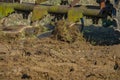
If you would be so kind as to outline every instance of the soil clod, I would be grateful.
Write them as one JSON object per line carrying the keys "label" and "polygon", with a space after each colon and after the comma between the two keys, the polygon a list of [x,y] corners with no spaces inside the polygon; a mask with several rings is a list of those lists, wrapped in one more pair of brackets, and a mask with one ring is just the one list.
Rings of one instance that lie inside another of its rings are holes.
{"label": "soil clod", "polygon": [[23,74],[21,78],[22,79],[31,79],[31,76],[27,75],[28,74]]}
{"label": "soil clod", "polygon": [[53,35],[55,39],[66,42],[70,43],[74,42],[78,40],[82,40],[80,41],[84,40],[82,34],[83,33],[80,33],[79,27],[74,24],[75,23],[71,24],[66,21],[62,20],[61,20],[57,22],[56,25],[54,32],[53,30]]}

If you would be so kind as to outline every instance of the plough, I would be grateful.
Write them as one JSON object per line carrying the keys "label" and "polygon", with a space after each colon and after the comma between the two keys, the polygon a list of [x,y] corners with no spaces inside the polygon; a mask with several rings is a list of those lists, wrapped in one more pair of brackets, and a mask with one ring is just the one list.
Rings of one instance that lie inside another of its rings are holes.
{"label": "plough", "polygon": [[[79,13],[81,13],[85,16],[89,17],[93,19],[93,23],[98,23],[98,21],[101,17],[101,19],[105,19],[106,16],[105,16],[101,14],[100,13],[100,8],[99,6],[91,5],[77,5],[71,8],[67,5],[56,5],[40,4],[43,2],[48,0],[39,0],[35,1],[35,3],[21,3],[21,1],[15,1],[9,2],[11,1],[6,2],[2,1],[4,2],[0,2],[0,18],[6,17],[7,16],[16,11],[20,11],[28,13],[32,12],[33,13],[32,15],[31,22],[32,22],[42,19],[45,15],[50,14],[56,14],[57,17],[59,13],[61,16],[62,14],[62,17],[58,19],[62,19],[63,15],[65,18],[65,19],[69,20],[67,21],[76,22],[79,18]],[[116,28],[115,24],[117,23],[114,21],[109,20],[107,20],[112,22],[110,22],[104,21],[107,22],[102,24],[106,24],[103,26],[107,26],[114,25]]]}

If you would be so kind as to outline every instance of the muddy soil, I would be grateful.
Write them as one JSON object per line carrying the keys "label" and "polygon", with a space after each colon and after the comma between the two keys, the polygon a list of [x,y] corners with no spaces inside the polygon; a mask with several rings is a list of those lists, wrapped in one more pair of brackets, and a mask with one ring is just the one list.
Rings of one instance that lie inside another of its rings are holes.
{"label": "muddy soil", "polygon": [[[69,43],[57,40],[50,38],[33,39],[31,38],[23,38],[18,40],[14,40],[12,41],[8,40],[4,41],[4,39],[0,39],[0,80],[120,80],[120,33],[110,28],[105,28],[97,27],[92,25],[90,26],[85,28],[84,31],[83,35],[86,41],[77,41],[73,43]],[[92,44],[96,44],[95,46]]]}
{"label": "muddy soil", "polygon": [[54,40],[50,38],[45,38],[41,39],[25,39],[14,41],[4,42],[6,41],[0,41],[0,80],[119,80],[120,78],[120,53],[119,55],[120,49],[120,44],[108,46],[102,46],[96,45],[98,46],[93,46],[90,44],[86,42],[82,41],[77,41],[71,44],[65,42]]}

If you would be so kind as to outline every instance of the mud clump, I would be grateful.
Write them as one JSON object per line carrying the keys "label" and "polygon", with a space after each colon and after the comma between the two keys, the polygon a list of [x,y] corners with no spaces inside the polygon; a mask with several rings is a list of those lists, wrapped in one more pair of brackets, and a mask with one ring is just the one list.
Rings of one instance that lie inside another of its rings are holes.
{"label": "mud clump", "polygon": [[71,24],[66,21],[62,20],[58,21],[55,25],[56,26],[53,32],[53,38],[58,39],[56,40],[64,41],[70,43],[74,42],[78,40],[83,41],[81,40],[85,40],[84,39],[82,35],[82,33],[80,33],[80,31],[79,27],[75,24]]}
{"label": "mud clump", "polygon": [[14,14],[10,14],[10,15],[6,17],[1,19],[1,22],[3,26],[8,26],[21,25],[30,25],[30,19],[31,15],[28,15],[28,19],[24,19],[23,14],[21,13],[12,13]]}

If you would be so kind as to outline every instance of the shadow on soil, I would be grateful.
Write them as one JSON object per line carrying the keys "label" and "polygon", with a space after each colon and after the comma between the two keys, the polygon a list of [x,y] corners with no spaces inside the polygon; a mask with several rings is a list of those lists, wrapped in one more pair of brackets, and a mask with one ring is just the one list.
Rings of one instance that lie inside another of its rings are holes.
{"label": "shadow on soil", "polygon": [[112,28],[97,27],[93,25],[89,26],[88,26],[84,28],[83,35],[86,41],[91,43],[93,45],[109,45],[107,46],[111,45],[120,44],[120,32],[116,31]]}
{"label": "shadow on soil", "polygon": [[[88,26],[84,27],[83,35],[86,41],[91,43],[93,45],[100,45],[104,46],[107,45],[107,46],[111,45],[120,44],[120,32],[116,31],[112,28],[107,28],[99,26],[89,25],[91,26]],[[39,38],[41,38],[50,37],[52,34],[53,29],[52,29],[49,31],[44,33],[37,36]]]}

